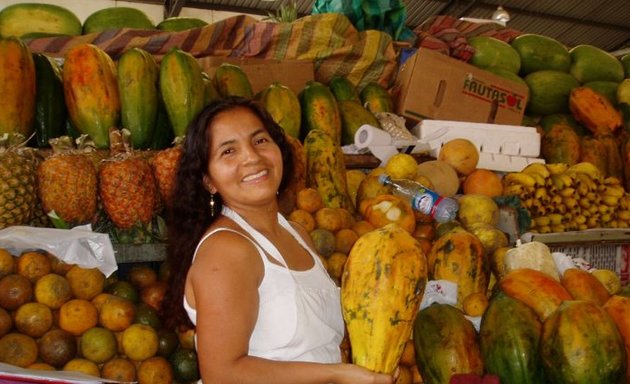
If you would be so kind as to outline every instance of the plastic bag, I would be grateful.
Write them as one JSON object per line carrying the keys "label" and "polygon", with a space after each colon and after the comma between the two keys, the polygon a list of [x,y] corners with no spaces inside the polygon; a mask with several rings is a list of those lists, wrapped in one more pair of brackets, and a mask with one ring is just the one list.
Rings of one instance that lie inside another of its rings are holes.
{"label": "plastic bag", "polygon": [[107,277],[118,269],[114,249],[108,235],[103,233],[92,232],[90,226],[77,227],[70,230],[47,228],[40,228],[25,226],[13,226],[0,230],[0,246],[6,249],[12,254],[17,255],[27,250],[41,249],[47,251],[66,263],[71,264],[76,264],[84,268],[97,268]]}

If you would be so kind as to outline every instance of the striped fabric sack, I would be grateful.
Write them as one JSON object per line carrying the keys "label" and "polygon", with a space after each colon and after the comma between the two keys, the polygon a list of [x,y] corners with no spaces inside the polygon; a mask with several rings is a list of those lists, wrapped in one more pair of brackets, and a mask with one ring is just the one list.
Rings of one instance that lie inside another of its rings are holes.
{"label": "striped fabric sack", "polygon": [[387,87],[393,82],[397,70],[396,55],[390,35],[377,30],[357,31],[348,18],[340,14],[320,14],[303,17],[292,23],[275,23],[260,21],[245,15],[239,15],[202,27],[179,32],[169,32],[153,30],[121,29],[73,37],[63,36],[34,39],[26,42],[33,53],[48,53],[54,57],[61,57],[72,47],[82,43],[91,43],[104,50],[115,60],[128,48],[139,47],[159,58],[174,47],[181,48],[196,57],[214,56],[271,59],[281,60],[286,59],[308,60],[314,63],[315,79],[326,83],[334,76],[341,75],[346,76],[360,88],[373,80]]}

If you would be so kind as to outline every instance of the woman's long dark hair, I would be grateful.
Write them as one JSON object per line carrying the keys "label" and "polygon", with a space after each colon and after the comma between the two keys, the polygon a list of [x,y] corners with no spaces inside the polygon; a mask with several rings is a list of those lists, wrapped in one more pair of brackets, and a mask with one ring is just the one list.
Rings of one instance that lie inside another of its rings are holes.
{"label": "woman's long dark hair", "polygon": [[210,156],[210,126],[218,114],[237,108],[247,108],[259,117],[275,143],[279,146],[282,154],[283,172],[279,193],[285,189],[293,173],[292,151],[283,130],[259,104],[245,98],[228,98],[210,104],[203,109],[189,125],[183,145],[183,153],[179,162],[174,191],[174,199],[168,215],[168,237],[167,262],[170,269],[169,280],[169,289],[162,304],[162,317],[167,328],[172,329],[193,327],[183,307],[185,279],[192,262],[195,250],[201,238],[211,224],[220,214],[223,205],[221,197],[214,193],[214,217],[211,213],[209,205],[210,195],[204,184],[204,177],[207,173]]}

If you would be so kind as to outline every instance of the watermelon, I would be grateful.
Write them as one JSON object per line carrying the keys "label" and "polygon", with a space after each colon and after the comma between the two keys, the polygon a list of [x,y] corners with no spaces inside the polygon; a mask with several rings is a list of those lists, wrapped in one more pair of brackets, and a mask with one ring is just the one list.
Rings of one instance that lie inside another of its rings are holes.
{"label": "watermelon", "polygon": [[520,56],[510,45],[503,41],[489,36],[476,36],[468,39],[468,43],[476,50],[469,63],[480,68],[502,68],[516,74],[520,71],[521,63]]}
{"label": "watermelon", "polygon": [[622,56],[620,60],[624,69],[625,78],[630,78],[630,54],[625,54],[627,55]]}
{"label": "watermelon", "polygon": [[0,11],[0,36],[5,37],[12,36],[24,38],[28,37],[32,37],[36,34],[41,36],[60,35],[68,35],[73,36],[82,34],[81,21],[73,12],[66,8],[57,5],[49,4],[21,3],[8,6]]}
{"label": "watermelon", "polygon": [[624,78],[624,68],[621,62],[616,57],[605,51],[592,45],[583,44],[575,47],[570,50],[572,62],[570,69],[570,73],[582,84],[594,81],[606,81],[621,82]]}
{"label": "watermelon", "polygon": [[144,12],[138,9],[129,7],[109,7],[97,11],[89,15],[84,22],[83,27],[83,33],[85,34],[101,32],[110,29],[132,28],[141,29],[154,29],[154,24]]}
{"label": "watermelon", "polygon": [[620,83],[611,81],[594,81],[583,84],[584,86],[592,89],[608,98],[608,99],[613,105],[617,105],[617,89]]}
{"label": "watermelon", "polygon": [[197,18],[187,17],[171,17],[164,20],[157,24],[156,28],[160,30],[173,32],[182,31],[195,28],[206,26],[208,23],[203,20]]}
{"label": "watermelon", "polygon": [[513,39],[510,46],[515,49],[519,55],[521,60],[521,68],[520,72],[521,76],[525,76],[531,73],[542,70],[554,70],[564,72],[568,72],[571,64],[571,57],[569,51],[563,44],[552,38],[536,34],[523,34]]}
{"label": "watermelon", "polygon": [[542,70],[527,75],[524,79],[528,85],[530,92],[528,103],[526,109],[526,113],[534,115],[545,115],[557,113],[569,113],[569,97],[572,89],[579,86],[579,83],[573,75],[563,72],[551,70]]}
{"label": "watermelon", "polygon": [[557,114],[552,114],[542,117],[539,123],[540,126],[545,133],[550,131],[553,126],[560,125],[565,125],[571,127],[579,136],[583,136],[588,133],[587,129],[576,121],[572,114],[568,113],[555,113]]}
{"label": "watermelon", "polygon": [[523,86],[527,86],[527,84],[523,79],[523,78],[512,72],[508,70],[501,67],[488,67],[484,69],[494,74],[504,78],[515,82]]}

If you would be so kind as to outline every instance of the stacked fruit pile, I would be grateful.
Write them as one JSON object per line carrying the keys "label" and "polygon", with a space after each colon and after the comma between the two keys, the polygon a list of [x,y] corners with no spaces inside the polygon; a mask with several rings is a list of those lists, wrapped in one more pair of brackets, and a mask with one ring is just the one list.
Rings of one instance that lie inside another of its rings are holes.
{"label": "stacked fruit pile", "polygon": [[134,265],[127,274],[127,280],[119,280],[114,276],[107,279],[98,269],[88,269],[62,262],[50,253],[27,251],[15,256],[0,248],[0,361],[22,367],[38,369],[77,371],[103,378],[128,382],[136,380],[140,383],[170,383],[174,380],[185,382],[197,379],[196,358],[190,334],[179,334],[162,329],[158,311],[167,286],[164,281],[167,271],[163,269],[159,273],[147,265]]}

